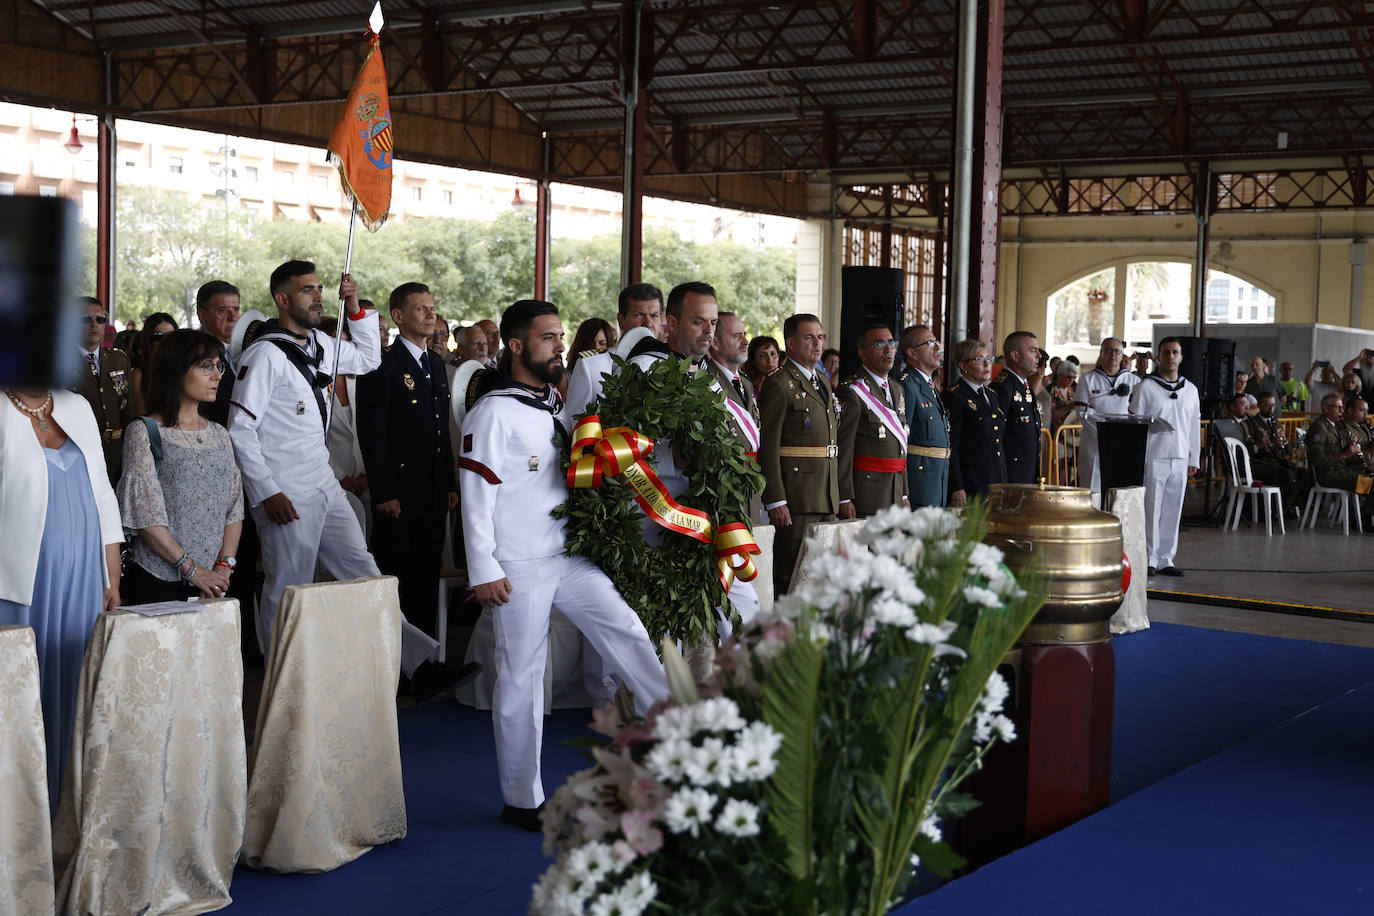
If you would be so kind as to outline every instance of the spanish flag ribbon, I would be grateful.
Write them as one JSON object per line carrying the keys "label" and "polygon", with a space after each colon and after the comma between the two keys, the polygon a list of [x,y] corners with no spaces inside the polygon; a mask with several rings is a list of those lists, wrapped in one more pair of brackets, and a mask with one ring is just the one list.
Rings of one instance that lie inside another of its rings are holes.
{"label": "spanish flag ribbon", "polygon": [[598,416],[590,415],[578,422],[573,431],[571,461],[566,481],[570,488],[598,488],[606,476],[619,477],[630,486],[641,509],[660,526],[714,546],[720,580],[727,593],[735,578],[750,582],[758,573],[750,555],[761,553],[746,525],[740,522],[725,524],[717,530],[706,513],[680,504],[672,498],[646,459],[653,452],[654,442],[629,427],[603,428]]}
{"label": "spanish flag ribbon", "polygon": [[713,546],[717,557],[718,573],[722,585],[727,594],[736,577],[742,581],[752,581],[758,575],[758,570],[751,557],[762,553],[747,526],[741,522],[724,524],[718,529]]}

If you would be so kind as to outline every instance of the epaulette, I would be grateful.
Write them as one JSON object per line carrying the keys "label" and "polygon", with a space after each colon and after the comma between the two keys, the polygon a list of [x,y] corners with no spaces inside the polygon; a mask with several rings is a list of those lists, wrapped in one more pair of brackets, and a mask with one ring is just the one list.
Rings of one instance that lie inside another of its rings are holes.
{"label": "epaulette", "polygon": [[993,381],[998,383],[1002,382],[1006,380],[1009,374],[1009,370],[1004,368],[1002,371]]}
{"label": "epaulette", "polygon": [[855,371],[848,377],[842,380],[841,384],[849,385],[861,379],[861,374],[859,371]]}
{"label": "epaulette", "polygon": [[597,355],[599,351],[593,348],[594,349],[588,349],[581,351],[577,354],[578,359],[585,358]]}
{"label": "epaulette", "polygon": [[949,393],[954,393],[959,386],[959,382],[955,382],[947,386],[942,390]]}
{"label": "epaulette", "polygon": [[127,352],[120,348],[116,347],[108,347],[103,349],[108,353],[114,353],[118,354],[127,358],[128,356]]}

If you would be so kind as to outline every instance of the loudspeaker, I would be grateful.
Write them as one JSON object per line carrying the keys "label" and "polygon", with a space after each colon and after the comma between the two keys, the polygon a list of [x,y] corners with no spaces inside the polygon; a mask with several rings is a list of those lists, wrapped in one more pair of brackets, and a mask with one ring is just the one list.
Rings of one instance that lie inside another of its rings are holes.
{"label": "loudspeaker", "polygon": [[82,309],[75,298],[75,283],[79,273],[78,226],[76,206],[67,199],[17,195],[0,195],[0,388],[64,388],[75,383],[83,364],[77,353]]}
{"label": "loudspeaker", "polygon": [[860,367],[858,351],[859,338],[864,328],[871,324],[882,324],[891,329],[894,339],[900,336],[905,314],[904,301],[904,272],[896,268],[853,266],[842,268],[841,328],[838,347],[841,362],[840,379],[846,378]]}
{"label": "loudspeaker", "polygon": [[1236,341],[1217,338],[1181,337],[1183,358],[1179,372],[1197,387],[1201,402],[1228,400],[1234,393]]}

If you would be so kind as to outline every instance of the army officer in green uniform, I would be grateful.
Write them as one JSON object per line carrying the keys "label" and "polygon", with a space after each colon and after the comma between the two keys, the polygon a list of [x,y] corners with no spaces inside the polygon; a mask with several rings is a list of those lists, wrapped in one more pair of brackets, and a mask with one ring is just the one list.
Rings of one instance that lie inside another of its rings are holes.
{"label": "army officer in green uniform", "polygon": [[905,365],[897,377],[902,387],[908,433],[907,468],[909,504],[913,507],[944,507],[948,494],[950,443],[950,426],[945,407],[932,379],[942,360],[941,343],[927,325],[915,325],[903,330],[900,347]]}
{"label": "army officer in green uniform", "polygon": [[1324,487],[1349,491],[1364,497],[1362,515],[1368,518],[1371,483],[1368,460],[1359,443],[1342,423],[1344,406],[1339,396],[1333,393],[1325,396],[1321,402],[1322,416],[1313,421],[1307,432],[1305,440],[1308,462],[1314,474],[1316,483]]}
{"label": "army officer in green uniform", "polygon": [[82,317],[80,349],[82,361],[79,380],[72,390],[83,397],[91,406],[100,430],[107,473],[112,484],[117,483],[121,474],[124,427],[133,417],[129,393],[131,361],[121,349],[101,348],[109,316],[102,301],[93,297],[81,297]]}
{"label": "army officer in green uniform", "polygon": [[905,409],[900,385],[888,376],[894,363],[897,343],[888,327],[876,323],[861,331],[858,347],[862,367],[846,379],[836,390],[841,409],[838,431],[839,518],[867,517],[888,506],[907,504]]}
{"label": "army officer in green uniform", "polygon": [[826,334],[817,316],[804,313],[791,316],[784,321],[785,359],[777,372],[766,378],[759,396],[761,427],[758,459],[766,481],[762,502],[776,530],[774,546],[774,570],[775,594],[785,594],[808,525],[833,519],[839,508],[836,401],[823,374],[814,371],[826,343]]}

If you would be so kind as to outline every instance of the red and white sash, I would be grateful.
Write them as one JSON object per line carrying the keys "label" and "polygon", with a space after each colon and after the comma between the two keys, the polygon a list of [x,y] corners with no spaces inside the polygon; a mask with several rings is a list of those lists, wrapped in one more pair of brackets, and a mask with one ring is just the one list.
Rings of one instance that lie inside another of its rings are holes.
{"label": "red and white sash", "polygon": [[900,445],[905,455],[907,443],[907,433],[895,411],[875,397],[869,388],[869,382],[865,379],[860,378],[850,386],[860,401],[872,411],[889,431]]}

